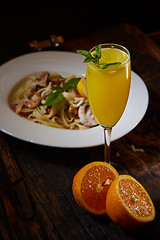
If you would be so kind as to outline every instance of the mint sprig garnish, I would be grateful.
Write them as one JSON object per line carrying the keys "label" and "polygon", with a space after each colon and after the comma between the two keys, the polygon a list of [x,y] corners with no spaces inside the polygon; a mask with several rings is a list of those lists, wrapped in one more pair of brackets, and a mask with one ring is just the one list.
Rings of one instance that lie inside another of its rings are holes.
{"label": "mint sprig garnish", "polygon": [[121,62],[105,63],[100,63],[99,61],[101,57],[101,45],[97,45],[95,48],[95,53],[92,55],[89,51],[83,50],[77,50],[77,54],[78,53],[86,57],[84,60],[84,63],[90,62],[94,63],[97,67],[99,69],[106,69],[110,67],[116,66],[121,64]]}
{"label": "mint sprig garnish", "polygon": [[75,78],[70,80],[66,83],[65,83],[63,87],[62,87],[58,85],[54,86],[52,89],[53,92],[46,98],[46,102],[45,102],[44,106],[51,106],[60,102],[63,100],[63,92],[67,90],[75,90],[80,79],[81,78]]}

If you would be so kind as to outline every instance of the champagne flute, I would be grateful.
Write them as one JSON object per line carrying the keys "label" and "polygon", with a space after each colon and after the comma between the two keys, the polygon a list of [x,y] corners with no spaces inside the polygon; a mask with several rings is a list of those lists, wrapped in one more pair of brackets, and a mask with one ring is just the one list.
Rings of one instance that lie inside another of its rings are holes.
{"label": "champagne flute", "polygon": [[[124,47],[117,44],[107,43],[105,44],[100,44],[101,48],[101,58],[99,59],[99,63],[108,63],[109,67],[100,69],[92,62],[87,62],[86,79],[87,93],[90,106],[93,113],[95,117],[98,122],[104,129],[104,161],[112,164],[110,157],[110,149],[111,135],[112,129],[121,117],[125,109],[127,102],[129,94],[130,89],[131,73],[131,67],[130,54],[128,50]],[[89,51],[93,57],[95,55],[96,46]],[[120,64],[114,64],[118,62]]]}

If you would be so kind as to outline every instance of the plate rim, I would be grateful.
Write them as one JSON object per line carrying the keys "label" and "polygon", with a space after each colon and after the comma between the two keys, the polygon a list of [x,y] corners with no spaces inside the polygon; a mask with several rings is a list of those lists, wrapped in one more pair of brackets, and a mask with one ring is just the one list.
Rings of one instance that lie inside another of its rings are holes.
{"label": "plate rim", "polygon": [[[83,131],[87,131],[86,133],[89,134],[88,131],[91,131],[89,132],[95,131],[95,134],[98,134],[99,137],[101,137],[101,140],[95,141],[95,144],[92,143],[91,145],[86,143],[82,144],[76,144],[72,145],[67,143],[68,144],[62,144],[58,143],[53,145],[46,142],[42,142],[38,140],[37,141],[33,138],[27,139],[23,137],[19,136],[18,136],[14,133],[15,131],[10,132],[0,126],[1,131],[21,140],[41,145],[53,147],[74,148],[78,148],[93,147],[98,146],[103,144],[102,140],[103,136],[103,130],[100,126],[93,128],[85,130],[80,130]],[[74,52],[60,51],[44,51],[46,52],[41,52],[29,53],[19,56],[7,62],[0,66],[0,75],[1,77],[1,72],[5,71],[7,68],[15,64],[19,63],[19,61],[29,59],[33,57],[36,58],[41,55],[45,56],[49,55],[53,57],[53,55],[61,55],[60,58],[65,56],[66,55],[77,58],[78,58],[80,62],[82,59],[82,61],[77,64],[83,66],[83,67],[80,72],[83,76],[86,73],[82,71],[85,69],[85,64],[83,63],[83,58],[82,56]],[[116,140],[121,137],[125,135],[135,128],[137,126],[144,116],[147,110],[149,101],[149,94],[146,85],[142,79],[138,74],[133,71],[132,70],[132,75],[133,75],[138,78],[141,83],[143,86],[145,91],[146,103],[145,108],[142,115],[140,119],[132,128],[132,129],[127,132],[123,135],[119,137],[112,138],[112,141]],[[8,104],[8,108],[12,113],[12,118],[14,113],[14,118],[15,120],[20,119],[27,121],[27,125],[25,121],[25,125],[30,126],[30,124],[35,124],[40,126],[35,128],[38,129],[42,127],[44,130],[44,127],[48,128],[52,128],[47,126],[46,126],[31,122],[30,121],[23,118],[21,118],[10,109]],[[61,131],[70,131],[74,132],[78,131],[79,133],[79,130],[71,130],[61,129]],[[14,82],[13,86],[19,81],[23,78],[21,77],[15,82]],[[53,128],[56,132],[58,132],[56,128]],[[1,107],[1,103],[0,106],[0,112],[2,111]],[[2,81],[0,79],[0,87]],[[85,136],[87,135],[82,133],[82,138],[84,134]],[[1,123],[1,116],[0,118],[0,125]],[[30,74],[32,73],[28,73],[28,75]],[[114,132],[114,129],[116,126],[113,129]],[[8,95],[7,98],[8,100]],[[70,134],[73,135],[75,134]]]}

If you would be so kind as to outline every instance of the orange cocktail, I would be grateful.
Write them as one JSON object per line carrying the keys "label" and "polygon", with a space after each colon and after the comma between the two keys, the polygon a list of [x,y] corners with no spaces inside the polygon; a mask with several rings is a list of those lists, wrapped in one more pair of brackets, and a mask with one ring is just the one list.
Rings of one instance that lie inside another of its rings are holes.
{"label": "orange cocktail", "polygon": [[[126,105],[129,93],[130,88],[131,72],[131,68],[130,59],[127,52],[116,47],[111,45],[102,45],[100,63],[103,62],[111,63],[116,62],[120,62],[121,64],[116,66],[112,66],[106,69],[98,69],[96,65],[91,62],[87,64],[86,81],[87,79],[87,92],[89,101],[92,111],[98,122],[102,125],[106,127],[111,127],[115,125],[119,120],[123,113]],[[94,47],[92,51],[91,49],[91,54],[94,54]]]}

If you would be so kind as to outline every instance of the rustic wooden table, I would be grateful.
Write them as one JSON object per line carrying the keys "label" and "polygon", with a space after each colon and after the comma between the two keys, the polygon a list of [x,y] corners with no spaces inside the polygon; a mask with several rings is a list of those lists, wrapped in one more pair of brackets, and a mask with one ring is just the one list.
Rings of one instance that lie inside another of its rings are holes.
{"label": "rustic wooden table", "polygon": [[[74,200],[71,189],[73,177],[80,168],[86,164],[93,161],[103,159],[103,146],[89,148],[73,149],[58,148],[42,146],[19,140],[0,132],[0,239],[4,240],[40,240],[68,240],[73,240],[91,239],[96,240],[109,239],[159,239],[160,231],[160,127],[160,49],[142,32],[133,25],[124,24],[90,34],[86,37],[66,42],[62,46],[61,50],[70,51],[74,51],[77,49],[89,49],[96,44],[104,42],[116,42],[125,46],[130,50],[132,61],[132,69],[141,76],[148,88],[149,94],[149,105],[146,114],[138,126],[125,136],[113,142],[112,143],[112,158],[124,165],[128,170],[129,174],[133,175],[136,179],[142,183],[149,193],[155,205],[157,215],[153,222],[137,230],[127,231],[121,228],[114,223],[106,216],[94,216],[86,212],[77,206]],[[130,145],[144,149],[144,152],[134,152]]]}

